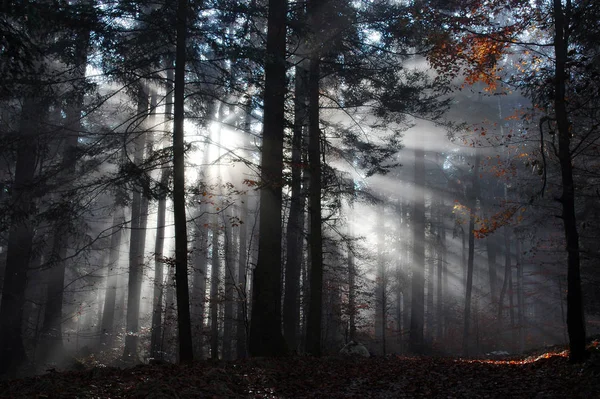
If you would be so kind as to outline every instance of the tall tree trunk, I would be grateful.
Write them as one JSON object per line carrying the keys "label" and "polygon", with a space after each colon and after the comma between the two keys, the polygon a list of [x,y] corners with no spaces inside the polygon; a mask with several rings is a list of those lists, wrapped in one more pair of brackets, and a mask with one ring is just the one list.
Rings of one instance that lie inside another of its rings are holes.
{"label": "tall tree trunk", "polygon": [[561,169],[562,193],[560,199],[568,259],[567,288],[567,321],[570,349],[570,361],[576,363],[583,362],[588,356],[585,348],[586,330],[581,284],[580,267],[579,240],[575,210],[575,186],[573,178],[573,161],[571,149],[571,125],[567,108],[566,91],[566,84],[568,77],[567,66],[569,46],[569,36],[572,11],[571,0],[567,0],[563,9],[562,0],[553,0],[553,9],[555,28],[555,38],[554,42],[555,58],[554,95],[554,108],[559,144],[558,155]]}
{"label": "tall tree trunk", "polygon": [[444,208],[443,198],[439,201],[438,220],[438,230],[436,238],[436,249],[437,275],[437,290],[436,297],[437,295],[436,310],[436,339],[438,346],[441,346],[444,334],[444,306],[445,300],[444,296],[445,290],[443,278],[444,265],[443,252],[445,248],[445,244],[442,239],[445,231],[443,210]]}
{"label": "tall tree trunk", "polygon": [[374,328],[375,336],[375,340],[378,345],[381,354],[385,355],[386,351],[385,343],[386,327],[386,315],[387,295],[386,288],[387,280],[385,259],[384,255],[385,241],[385,233],[384,229],[385,217],[385,212],[384,207],[379,210],[377,226],[375,225],[377,241],[377,257],[375,289],[375,323]]}
{"label": "tall tree trunk", "polygon": [[509,231],[508,226],[503,226],[504,246],[504,257],[505,261],[504,272],[503,284],[500,293],[498,303],[498,321],[501,323],[503,313],[504,301],[505,296],[507,292],[508,288],[509,277],[511,272],[511,254],[510,235]]}
{"label": "tall tree trunk", "polygon": [[[162,359],[164,352],[161,350],[162,346],[162,335],[164,291],[164,245],[166,221],[166,212],[167,196],[171,171],[170,166],[162,165],[160,177],[160,186],[162,191],[158,199],[157,220],[157,229],[156,233],[154,254],[155,260],[154,265],[155,276],[154,274],[152,325],[150,351],[150,357],[157,359]],[[174,71],[172,67],[172,57],[168,57],[166,62],[167,72],[167,95],[165,101],[165,124],[167,132],[171,130],[171,125],[170,121],[172,116],[173,100],[172,82],[174,78]]]}
{"label": "tall tree trunk", "polygon": [[409,343],[410,351],[417,354],[423,353],[424,349],[424,282],[425,260],[425,195],[424,191],[425,175],[425,153],[420,142],[415,150],[415,191],[413,221],[413,254],[412,271],[411,294],[411,313]]}
{"label": "tall tree trunk", "polygon": [[357,308],[356,297],[356,271],[354,255],[353,250],[348,243],[348,296],[349,330],[349,340],[352,341],[356,340],[356,330],[357,332],[356,321]]}
{"label": "tall tree trunk", "polygon": [[[64,350],[62,338],[62,315],[65,273],[68,241],[70,237],[69,230],[69,220],[62,220],[55,223],[52,235],[51,264],[51,269],[49,273],[44,321],[42,327],[42,359],[46,361],[52,361],[63,355]],[[76,35],[75,46],[75,64],[73,68],[74,96],[68,103],[65,112],[67,116],[64,130],[66,137],[63,142],[60,183],[63,189],[70,188],[75,173],[77,158],[76,153],[79,135],[84,130],[80,115],[84,105],[84,88],[78,86],[83,86],[85,82],[85,70],[87,63],[90,31],[86,31]]]}
{"label": "tall tree trunk", "polygon": [[[199,359],[204,359],[204,325],[205,305],[206,289],[207,267],[208,260],[207,255],[207,240],[208,236],[206,227],[202,226],[205,222],[201,220],[197,220],[196,239],[196,245],[193,263],[193,281],[191,297],[191,302],[192,328],[195,346],[195,357]],[[201,215],[206,210],[205,206],[201,204],[200,209]]]}
{"label": "tall tree trunk", "polygon": [[[155,260],[154,264],[155,268],[153,294],[152,332],[151,335],[151,357],[157,359],[162,359],[161,343],[162,333],[162,323],[164,284],[164,264],[163,266],[166,216],[166,193],[161,195],[158,201],[157,220],[157,228],[154,254]],[[168,168],[162,168],[161,173],[160,182],[163,187],[167,187],[170,173]]]}
{"label": "tall tree trunk", "polygon": [[[308,148],[310,179],[309,201],[310,221],[309,241],[310,249],[310,290],[307,329],[307,352],[316,356],[320,356],[321,352],[322,297],[323,277],[323,259],[321,215],[321,160],[319,114],[319,96],[320,60],[315,57],[310,60],[309,75],[309,143]],[[313,13],[313,1],[310,1],[309,15]]]}
{"label": "tall tree trunk", "polygon": [[[127,299],[126,334],[123,358],[131,360],[134,362],[139,362],[137,350],[139,327],[139,317],[145,246],[146,226],[142,224],[143,220],[147,220],[141,212],[148,206],[144,204],[144,196],[139,187],[133,194],[131,209],[131,232],[129,258],[129,274]],[[142,121],[142,132],[137,132],[137,136],[134,140],[134,160],[135,165],[139,165],[143,162],[146,138],[147,133],[143,130],[145,125]],[[144,117],[148,111],[148,94],[141,84],[138,93],[138,116]]]}
{"label": "tall tree trunk", "polygon": [[188,247],[185,202],[184,128],[184,102],[185,80],[186,45],[188,0],[179,0],[177,11],[177,38],[175,68],[174,101],[173,161],[173,197],[175,236],[175,271],[177,306],[177,318],[179,345],[179,362],[184,364],[193,362],[193,349],[191,329],[191,322],[189,305],[188,266]]}
{"label": "tall tree trunk", "polygon": [[222,353],[223,360],[232,360],[233,330],[234,325],[233,314],[234,307],[233,306],[235,284],[235,269],[234,265],[235,257],[235,245],[232,232],[232,227],[229,220],[230,216],[233,216],[230,208],[222,213],[224,228],[224,234],[225,240],[224,244],[225,256],[225,265],[224,308],[223,335],[223,348]]}
{"label": "tall tree trunk", "polygon": [[[249,211],[249,198],[248,194],[245,190],[241,196],[239,236],[238,278],[237,301],[236,353],[237,359],[242,359],[247,357],[247,341],[249,324],[248,323],[248,284],[247,280],[248,270],[248,258],[250,246],[248,241]],[[246,106],[246,111],[243,128],[247,135],[247,141],[250,136],[247,134],[251,131],[252,109],[252,100],[249,96]],[[246,149],[251,143],[246,142],[244,148],[244,155],[246,155]]]}
{"label": "tall tree trunk", "polygon": [[521,256],[521,244],[519,239],[515,240],[516,251],[517,285],[517,297],[518,319],[518,349],[521,354],[524,350],[524,332],[525,334],[524,325],[525,320],[524,317],[524,312],[525,308],[524,303],[524,294],[523,290],[524,286],[523,275],[523,266]]}
{"label": "tall tree trunk", "polygon": [[[430,346],[433,338],[434,330],[434,322],[435,318],[434,307],[434,292],[435,270],[435,252],[434,243],[428,240],[428,256],[426,261],[427,267],[427,286],[426,309],[426,328],[425,330],[426,336],[425,340],[428,347]],[[433,223],[432,214],[430,210],[429,216],[430,223]]]}
{"label": "tall tree trunk", "polygon": [[494,241],[495,237],[491,235],[486,238],[486,247],[487,255],[488,271],[491,301],[492,306],[496,305],[498,300],[497,293],[497,270],[496,259],[497,251],[496,244]]}
{"label": "tall tree trunk", "polygon": [[100,344],[109,349],[113,344],[115,323],[115,311],[117,291],[117,286],[119,279],[119,258],[122,235],[122,231],[125,220],[122,204],[116,203],[117,208],[114,212],[113,219],[113,225],[111,233],[111,239],[107,269],[107,275],[106,290],[102,315]]}
{"label": "tall tree trunk", "polygon": [[465,292],[465,300],[463,334],[463,355],[469,356],[470,340],[470,332],[471,312],[474,266],[474,250],[475,244],[474,235],[476,206],[479,193],[479,174],[480,156],[476,152],[475,159],[475,164],[473,169],[472,184],[467,193],[469,212],[468,249],[468,256],[467,271]]}
{"label": "tall tree trunk", "polygon": [[257,266],[254,271],[252,290],[252,311],[249,342],[249,351],[252,356],[278,356],[287,354],[287,348],[281,330],[281,283],[282,215],[283,156],[283,145],[285,118],[284,111],[286,88],[286,24],[287,0],[269,0],[267,39],[267,53],[265,67],[264,114],[263,127],[263,142],[261,162],[260,216],[260,230]]}
{"label": "tall tree trunk", "polygon": [[246,279],[247,273],[248,251],[248,231],[247,227],[249,214],[248,209],[248,197],[245,192],[241,197],[241,205],[239,233],[239,248],[237,290],[237,312],[236,316],[237,320],[236,333],[236,355],[237,359],[242,359],[247,357],[247,299],[246,295],[247,291],[247,283]]}
{"label": "tall tree trunk", "polygon": [[40,118],[44,116],[46,111],[41,103],[28,96],[24,102],[21,117],[13,185],[11,199],[13,206],[7,245],[6,266],[0,308],[0,374],[14,374],[25,363],[27,359],[22,339],[22,320],[27,282],[27,273],[32,251],[34,228],[35,199],[32,190],[38,156],[38,145],[37,138],[42,126]]}
{"label": "tall tree trunk", "polygon": [[300,280],[300,272],[302,261],[305,197],[302,188],[302,163],[303,135],[307,117],[306,101],[307,99],[306,86],[308,78],[306,69],[299,64],[296,68],[295,94],[294,103],[295,107],[292,143],[292,174],[290,208],[287,226],[286,241],[287,246],[286,251],[285,286],[283,309],[283,330],[287,345],[292,350],[298,350],[298,337],[300,318],[299,296]]}
{"label": "tall tree trunk", "polygon": [[[192,331],[194,339],[195,349],[195,358],[202,359],[205,357],[204,348],[205,344],[204,329],[204,325],[206,302],[206,293],[208,254],[209,243],[208,242],[208,224],[210,221],[208,218],[208,205],[203,197],[198,208],[198,215],[195,221],[195,240],[193,264],[193,280],[191,296],[191,305]],[[209,141],[206,141],[203,151],[203,165],[208,164]],[[205,170],[200,173],[200,183],[203,183],[206,178]]]}
{"label": "tall tree trunk", "polygon": [[211,323],[210,336],[211,358],[213,360],[219,360],[219,327],[218,312],[220,300],[219,298],[220,268],[219,243],[219,226],[218,215],[214,214],[213,219],[211,253],[211,276],[210,299],[209,309],[210,311],[210,325]]}

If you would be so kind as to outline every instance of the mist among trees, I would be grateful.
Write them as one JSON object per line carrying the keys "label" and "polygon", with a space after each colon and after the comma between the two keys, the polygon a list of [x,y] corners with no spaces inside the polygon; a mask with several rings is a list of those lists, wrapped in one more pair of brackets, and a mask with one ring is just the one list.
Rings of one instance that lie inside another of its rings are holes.
{"label": "mist among trees", "polygon": [[586,339],[600,332],[598,237],[600,106],[598,100],[600,5],[590,0],[439,1],[251,0],[244,1],[18,0],[1,2],[0,24],[0,375],[13,376],[66,367],[76,361],[127,366],[155,362],[190,363],[194,361],[337,354],[350,341],[362,343],[372,356],[403,355],[484,356],[491,353],[519,354],[550,345],[569,345],[571,362],[587,359]]}

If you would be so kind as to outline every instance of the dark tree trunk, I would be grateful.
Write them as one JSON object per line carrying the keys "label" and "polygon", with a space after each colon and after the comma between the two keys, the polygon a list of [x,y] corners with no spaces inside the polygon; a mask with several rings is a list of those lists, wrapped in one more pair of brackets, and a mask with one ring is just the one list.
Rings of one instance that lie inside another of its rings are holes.
{"label": "dark tree trunk", "polygon": [[567,67],[569,45],[570,17],[572,13],[572,7],[571,0],[567,0],[563,10],[562,0],[554,0],[553,9],[555,28],[554,48],[555,52],[554,101],[554,108],[559,144],[558,155],[561,169],[562,193],[560,199],[568,259],[567,278],[567,321],[570,349],[570,361],[576,363],[583,362],[588,356],[585,348],[586,330],[581,284],[580,267],[579,240],[575,210],[575,186],[573,178],[573,159],[571,149],[571,124],[568,113],[566,95],[566,83],[568,78]]}
{"label": "dark tree trunk", "polygon": [[191,322],[189,305],[188,266],[188,248],[185,199],[184,132],[184,101],[185,79],[186,45],[188,0],[179,0],[177,11],[177,39],[175,69],[174,100],[173,162],[173,198],[175,233],[175,270],[177,309],[177,318],[179,345],[179,363],[191,363],[193,359],[193,348],[191,330]]}
{"label": "dark tree trunk", "polygon": [[260,230],[257,266],[254,271],[252,293],[252,311],[249,341],[249,351],[252,356],[280,356],[288,353],[281,329],[281,285],[282,214],[283,156],[283,145],[285,118],[284,109],[286,86],[286,24],[287,0],[269,0],[267,43],[267,54],[265,66],[264,115],[263,126],[263,140],[261,164],[261,174],[262,186],[260,190]]}
{"label": "dark tree trunk", "polygon": [[239,246],[238,273],[237,306],[236,319],[237,317],[236,330],[236,354],[238,359],[242,359],[247,357],[247,346],[246,344],[247,338],[247,283],[246,279],[247,273],[248,251],[247,237],[248,227],[248,197],[246,193],[241,196],[241,207],[239,233]]}
{"label": "dark tree trunk", "polygon": [[496,256],[497,252],[496,243],[494,242],[495,238],[492,234],[486,238],[487,261],[488,265],[488,272],[491,298],[490,298],[492,305],[496,304],[498,299],[497,294],[497,273]]}
{"label": "dark tree trunk", "polygon": [[478,153],[475,156],[475,162],[472,179],[472,185],[467,193],[469,212],[468,249],[467,274],[466,278],[465,297],[464,323],[463,328],[463,355],[469,356],[470,340],[470,328],[471,314],[472,296],[474,265],[474,252],[475,242],[474,238],[475,216],[478,194],[479,196],[479,171],[480,157]]}
{"label": "dark tree trunk", "polygon": [[523,276],[523,266],[521,258],[521,244],[518,236],[515,243],[517,278],[517,298],[518,320],[518,350],[521,354],[524,350],[524,319],[524,300],[523,283],[524,285]]}
{"label": "dark tree trunk", "polygon": [[[164,256],[163,250],[164,250],[167,196],[171,171],[171,167],[163,166],[161,170],[160,179],[161,193],[158,199],[157,220],[157,227],[154,252],[155,262],[154,261],[155,270],[153,292],[153,301],[152,326],[150,350],[150,357],[157,359],[163,359],[164,352],[162,350],[162,335],[164,291],[164,264],[163,260]],[[167,73],[167,95],[165,101],[165,114],[167,130],[171,127],[170,120],[172,116],[173,100],[172,82],[174,78],[174,73],[171,56],[166,61]]]}
{"label": "dark tree trunk", "polygon": [[503,226],[504,244],[504,257],[505,261],[503,282],[499,297],[498,304],[498,320],[500,324],[503,316],[504,301],[508,288],[509,277],[511,272],[511,259],[510,238],[510,234],[507,226]]}
{"label": "dark tree trunk", "polygon": [[415,151],[415,191],[413,219],[413,252],[411,292],[411,313],[409,343],[409,347],[411,352],[416,354],[423,353],[424,349],[424,282],[425,260],[425,196],[424,192],[425,172],[424,150],[419,143]]}
{"label": "dark tree trunk", "polygon": [[210,314],[210,336],[211,358],[213,360],[219,360],[219,322],[218,318],[219,302],[220,302],[218,289],[220,281],[220,267],[219,244],[219,227],[218,216],[214,214],[213,219],[211,253],[211,273],[210,302],[209,306]]}
{"label": "dark tree trunk", "polygon": [[300,285],[300,273],[302,262],[305,197],[302,188],[302,163],[303,135],[307,117],[306,103],[307,99],[306,86],[308,78],[306,69],[301,66],[296,66],[294,127],[292,141],[292,174],[290,208],[287,226],[286,241],[287,246],[286,253],[285,286],[283,309],[283,330],[287,345],[292,350],[298,350],[298,338],[300,318],[299,293]]}
{"label": "dark tree trunk", "polygon": [[117,291],[117,286],[119,279],[119,258],[122,235],[122,229],[125,222],[122,205],[117,203],[117,208],[113,216],[113,227],[111,233],[111,240],[109,252],[106,290],[102,315],[101,332],[100,343],[105,347],[111,347],[113,343],[115,323],[115,311]]}
{"label": "dark tree trunk", "polygon": [[385,339],[386,337],[386,318],[387,292],[386,288],[387,280],[385,259],[384,255],[385,241],[384,222],[385,224],[385,208],[383,207],[379,211],[376,228],[377,246],[377,266],[375,288],[375,323],[374,328],[375,336],[375,340],[380,350],[379,353],[385,355],[386,351]]}
{"label": "dark tree trunk", "polygon": [[46,113],[43,105],[28,97],[24,102],[21,119],[20,134],[17,142],[18,146],[11,198],[12,208],[12,216],[8,235],[6,265],[0,309],[0,374],[14,374],[27,360],[22,338],[22,319],[25,302],[25,293],[27,285],[27,274],[32,251],[34,232],[35,197],[32,191],[38,155],[38,145],[36,136],[41,130],[41,122],[38,118]]}
{"label": "dark tree trunk", "polygon": [[[163,300],[164,286],[164,265],[163,259],[164,255],[163,251],[164,247],[166,215],[166,195],[162,194],[158,201],[157,220],[157,228],[154,254],[155,260],[154,264],[155,268],[153,294],[152,332],[151,335],[151,357],[156,359],[163,358],[161,349],[162,327]],[[170,173],[169,169],[165,168],[161,171],[160,183],[163,187],[167,187]]]}
{"label": "dark tree trunk", "polygon": [[445,244],[442,239],[444,229],[445,231],[443,210],[444,208],[443,199],[441,199],[439,204],[438,215],[438,230],[436,240],[436,247],[437,277],[437,291],[436,295],[437,299],[436,306],[436,340],[439,346],[443,342],[444,323],[444,305],[445,301],[444,294],[444,285],[443,276],[444,264],[443,253],[445,248]]}
{"label": "dark tree trunk", "polygon": [[[64,283],[68,242],[70,237],[69,228],[69,219],[56,222],[52,233],[51,266],[46,294],[47,294],[44,321],[42,328],[42,360],[47,361],[55,360],[64,353],[62,337],[62,316]],[[85,79],[85,70],[87,63],[90,32],[86,31],[76,36],[75,59],[76,64],[73,68],[74,94],[72,99],[67,104],[66,113],[65,136],[62,146],[61,174],[59,183],[64,190],[70,186],[75,173],[77,160],[76,153],[79,135],[83,130],[81,114],[84,104],[84,88],[78,86],[83,86]]]}
{"label": "dark tree trunk", "polygon": [[229,219],[233,212],[229,209],[222,213],[224,228],[224,239],[225,260],[224,269],[225,267],[224,306],[223,335],[223,343],[222,356],[223,360],[233,360],[232,352],[233,346],[233,329],[234,325],[233,314],[234,307],[233,306],[235,284],[235,269],[234,265],[235,257],[235,245],[232,232],[232,228]]}
{"label": "dark tree trunk", "polygon": [[[429,247],[428,256],[426,261],[427,267],[427,286],[426,309],[426,327],[425,331],[426,335],[426,342],[428,347],[430,346],[433,338],[434,330],[434,322],[435,318],[434,307],[434,292],[435,270],[435,252],[434,243],[428,240],[428,249]],[[429,217],[430,223],[433,223],[432,214],[430,211]]]}
{"label": "dark tree trunk", "polygon": [[321,356],[322,295],[323,277],[323,259],[321,215],[321,160],[319,114],[319,95],[320,61],[317,57],[310,60],[309,77],[309,143],[308,148],[310,179],[309,200],[310,222],[309,240],[310,250],[310,290],[307,326],[307,352],[316,356]]}
{"label": "dark tree trunk", "polygon": [[[146,226],[141,223],[148,218],[143,215],[144,207],[147,211],[147,200],[138,187],[133,194],[131,209],[131,232],[129,258],[129,274],[127,299],[126,334],[123,358],[131,360],[134,362],[139,362],[137,351],[139,326],[139,317],[145,246]],[[134,163],[139,166],[143,161],[146,138],[147,132],[137,132],[137,136],[134,140]],[[138,94],[138,116],[142,117],[148,113],[148,95],[144,87],[141,85]]]}

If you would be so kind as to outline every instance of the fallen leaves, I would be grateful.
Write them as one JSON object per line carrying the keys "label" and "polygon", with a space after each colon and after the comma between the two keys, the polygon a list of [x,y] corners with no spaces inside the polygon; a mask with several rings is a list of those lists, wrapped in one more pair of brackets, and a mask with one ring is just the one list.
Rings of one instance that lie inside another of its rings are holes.
{"label": "fallen leaves", "polygon": [[367,398],[586,398],[597,397],[600,388],[597,367],[570,364],[564,352],[542,354],[535,357],[512,359],[470,359],[392,356],[371,358],[325,357],[319,359],[303,356],[280,359],[251,359],[232,362],[198,362],[191,366],[179,366],[170,364],[142,365],[127,369],[101,368],[75,372],[56,372],[24,379],[0,382],[0,398],[144,398]]}

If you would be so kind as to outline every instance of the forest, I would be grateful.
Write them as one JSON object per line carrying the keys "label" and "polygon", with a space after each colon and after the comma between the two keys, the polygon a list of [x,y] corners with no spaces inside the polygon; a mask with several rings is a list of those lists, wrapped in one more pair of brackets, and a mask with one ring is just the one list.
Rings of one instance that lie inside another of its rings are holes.
{"label": "forest", "polygon": [[[552,346],[568,364],[584,364],[597,351],[600,322],[599,236],[600,160],[600,4],[591,0],[27,0],[4,0],[0,6],[0,377],[13,378],[78,367],[204,367],[201,363],[283,361],[281,369],[308,368],[305,358],[325,369],[347,345],[364,347],[372,359],[363,359],[385,375],[389,359],[413,358],[410,370],[428,370],[415,359],[514,359]],[[224,368],[210,371],[217,380]]]}

